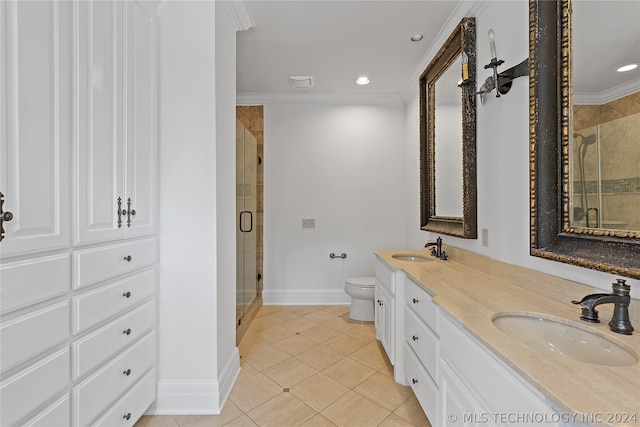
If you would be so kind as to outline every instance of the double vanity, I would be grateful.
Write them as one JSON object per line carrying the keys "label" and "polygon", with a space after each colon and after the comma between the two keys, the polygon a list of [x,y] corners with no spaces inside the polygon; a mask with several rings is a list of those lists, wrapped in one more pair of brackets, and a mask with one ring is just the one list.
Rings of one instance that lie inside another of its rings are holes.
{"label": "double vanity", "polygon": [[[376,251],[375,271],[376,279],[375,314],[376,333],[393,365],[396,382],[411,386],[432,425],[555,425],[560,426],[601,425],[640,425],[640,334],[623,335],[612,332],[607,324],[612,315],[612,305],[598,306],[602,323],[587,323],[579,320],[581,309],[570,303],[593,291],[586,286],[526,268],[508,264],[452,247],[446,247],[447,261],[431,256],[430,251]],[[640,309],[635,300],[630,305],[631,323],[640,327]]]}

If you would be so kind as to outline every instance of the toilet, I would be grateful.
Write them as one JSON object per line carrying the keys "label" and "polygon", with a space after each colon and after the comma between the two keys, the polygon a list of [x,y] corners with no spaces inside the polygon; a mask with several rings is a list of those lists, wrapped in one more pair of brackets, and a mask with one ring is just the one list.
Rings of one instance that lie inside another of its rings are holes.
{"label": "toilet", "polygon": [[375,285],[375,277],[353,277],[345,280],[344,290],[351,298],[351,304],[349,314],[349,319],[360,321],[374,321],[374,307]]}

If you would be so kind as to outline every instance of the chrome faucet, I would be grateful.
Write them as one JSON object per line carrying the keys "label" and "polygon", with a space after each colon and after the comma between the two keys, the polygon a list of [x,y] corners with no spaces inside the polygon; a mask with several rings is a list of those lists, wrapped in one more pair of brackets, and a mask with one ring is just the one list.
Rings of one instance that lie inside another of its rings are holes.
{"label": "chrome faucet", "polygon": [[627,335],[631,335],[634,329],[630,322],[628,309],[630,302],[630,286],[626,284],[624,279],[617,279],[617,283],[612,284],[612,294],[597,293],[585,296],[581,301],[570,301],[574,304],[579,304],[582,308],[582,312],[580,319],[588,322],[599,323],[598,312],[595,308],[599,305],[610,303],[614,304],[614,310],[612,318],[609,324],[610,329],[614,332]]}
{"label": "chrome faucet", "polygon": [[[437,237],[436,242],[429,242],[425,244],[424,248],[432,247],[431,251],[431,255],[436,257],[442,260],[446,260],[449,258],[446,254],[442,249],[442,241],[441,237]],[[436,246],[434,247],[431,246]]]}

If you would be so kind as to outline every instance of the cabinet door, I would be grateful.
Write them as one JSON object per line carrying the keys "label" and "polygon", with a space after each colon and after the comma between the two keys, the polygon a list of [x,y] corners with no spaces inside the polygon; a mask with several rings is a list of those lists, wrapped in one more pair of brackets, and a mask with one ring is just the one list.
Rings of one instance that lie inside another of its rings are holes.
{"label": "cabinet door", "polygon": [[443,359],[441,363],[440,407],[438,413],[438,425],[455,426],[490,426],[495,425],[492,418],[489,413],[485,410],[476,402],[471,393],[463,383]]}
{"label": "cabinet door", "polygon": [[395,319],[394,298],[384,289],[382,293],[383,307],[383,337],[382,342],[391,363],[395,365],[395,335],[394,331],[395,323]]}
{"label": "cabinet door", "polygon": [[379,284],[376,284],[375,290],[374,311],[374,323],[376,335],[376,339],[382,341],[383,319],[381,288]]}
{"label": "cabinet door", "polygon": [[125,137],[126,155],[126,202],[131,198],[130,211],[135,211],[135,215],[128,215],[126,219],[125,236],[149,235],[155,233],[156,183],[156,67],[155,38],[156,27],[155,10],[149,5],[136,2],[126,2],[126,76],[125,85],[126,107],[126,133]]}
{"label": "cabinet door", "polygon": [[123,101],[122,97],[123,75],[122,51],[123,19],[123,2],[78,2],[78,41],[78,141],[76,166],[77,170],[76,184],[77,204],[76,244],[117,239],[123,237],[126,218],[118,215],[118,198],[122,199],[121,206],[126,209],[124,189],[123,152]]}
{"label": "cabinet door", "polygon": [[70,242],[70,225],[69,156],[71,133],[71,78],[72,72],[71,41],[72,27],[70,2],[33,1],[25,2],[2,1],[0,5],[0,47],[1,53],[0,78],[0,191],[4,196],[3,210],[13,213],[13,220],[3,222],[5,234],[0,247],[3,256],[68,246]]}

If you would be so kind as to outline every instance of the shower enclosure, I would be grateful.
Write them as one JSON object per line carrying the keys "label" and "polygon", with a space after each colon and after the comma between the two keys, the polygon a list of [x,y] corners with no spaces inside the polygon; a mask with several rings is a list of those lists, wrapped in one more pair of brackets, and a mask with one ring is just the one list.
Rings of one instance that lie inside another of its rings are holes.
{"label": "shower enclosure", "polygon": [[257,178],[258,162],[257,139],[237,118],[236,123],[236,227],[237,253],[236,298],[236,327],[243,327],[242,323],[249,313],[258,295],[258,282],[259,278],[257,260],[258,253],[257,242],[257,197],[258,193]]}
{"label": "shower enclosure", "polygon": [[640,168],[637,163],[640,158],[640,145],[638,139],[640,132],[640,112],[628,116],[602,122],[592,126],[575,130],[571,138],[571,174],[572,178],[571,199],[572,225],[578,227],[611,229],[616,230],[640,230]]}

